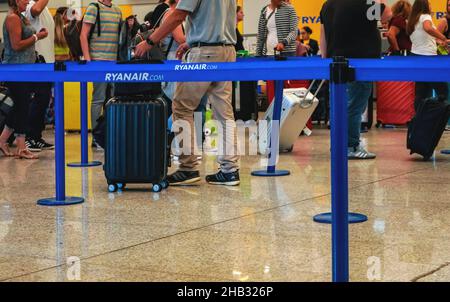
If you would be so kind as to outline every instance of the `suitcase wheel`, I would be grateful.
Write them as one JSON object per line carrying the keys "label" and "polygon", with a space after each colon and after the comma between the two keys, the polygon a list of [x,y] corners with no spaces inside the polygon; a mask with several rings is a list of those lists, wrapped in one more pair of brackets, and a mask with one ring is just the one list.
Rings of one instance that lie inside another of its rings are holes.
{"label": "suitcase wheel", "polygon": [[108,184],[108,190],[110,193],[114,193],[115,192],[119,189],[117,184],[111,183],[113,184]]}
{"label": "suitcase wheel", "polygon": [[160,184],[162,187],[162,189],[167,189],[169,186],[169,182],[167,180],[163,180]]}
{"label": "suitcase wheel", "polygon": [[117,186],[118,190],[122,190],[125,189],[126,185],[125,183],[117,183]]}
{"label": "suitcase wheel", "polygon": [[162,190],[162,185],[160,184],[154,184],[152,188],[152,192],[161,192]]}

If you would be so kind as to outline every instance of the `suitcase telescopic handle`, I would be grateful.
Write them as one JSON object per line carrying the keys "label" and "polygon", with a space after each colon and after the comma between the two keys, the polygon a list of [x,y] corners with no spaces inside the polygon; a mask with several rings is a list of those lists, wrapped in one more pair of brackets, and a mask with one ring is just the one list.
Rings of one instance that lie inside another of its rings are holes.
{"label": "suitcase telescopic handle", "polygon": [[321,82],[313,95],[312,99],[309,101],[307,101],[308,94],[311,92],[312,88],[316,81],[317,80],[313,80],[309,86],[306,93],[305,94],[303,99],[300,103],[300,106],[304,109],[311,107],[314,101],[314,100],[320,91],[324,84],[326,80],[321,80]]}

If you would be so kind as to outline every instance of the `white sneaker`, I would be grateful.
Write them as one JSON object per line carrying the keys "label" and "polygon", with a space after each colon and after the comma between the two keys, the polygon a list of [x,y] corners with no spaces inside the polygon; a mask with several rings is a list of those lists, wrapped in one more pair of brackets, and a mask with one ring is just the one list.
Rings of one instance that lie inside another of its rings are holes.
{"label": "white sneaker", "polygon": [[375,159],[376,157],[377,156],[373,153],[371,153],[364,149],[363,147],[359,146],[357,147],[352,147],[348,148],[348,159]]}

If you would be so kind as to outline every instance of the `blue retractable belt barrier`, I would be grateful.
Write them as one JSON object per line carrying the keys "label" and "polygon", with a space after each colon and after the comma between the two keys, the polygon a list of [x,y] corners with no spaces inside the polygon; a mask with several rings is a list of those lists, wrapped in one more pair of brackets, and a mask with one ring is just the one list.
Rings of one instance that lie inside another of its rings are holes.
{"label": "blue retractable belt barrier", "polygon": [[[351,59],[347,65],[342,59],[335,61],[315,57],[303,58],[289,58],[285,61],[275,61],[271,58],[259,58],[241,59],[234,63],[202,63],[182,64],[178,61],[168,61],[163,64],[133,65],[117,64],[113,62],[89,62],[85,64],[70,62],[64,65],[40,64],[26,64],[18,65],[8,64],[0,65],[0,81],[34,82],[55,82],[55,107],[56,131],[55,136],[56,198],[46,199],[37,201],[42,205],[64,205],[83,202],[82,198],[65,196],[64,121],[63,82],[190,82],[211,81],[254,81],[262,79],[279,81],[293,79],[330,79],[333,74],[335,79],[330,82],[332,111],[332,146],[331,150],[332,158],[331,172],[332,178],[332,211],[331,215],[332,231],[332,250],[333,264],[332,269],[333,281],[344,282],[349,280],[348,223],[354,218],[348,212],[347,128],[341,125],[347,125],[346,116],[347,109],[346,90],[346,82],[350,79],[343,76],[337,82],[335,72],[341,72],[341,77],[351,65],[355,72],[354,79],[358,81],[405,81],[450,82],[450,57],[389,57],[381,59]],[[274,121],[281,108],[282,90],[278,83],[274,111]],[[87,140],[82,130],[82,161],[87,161],[87,154],[84,147]],[[275,165],[269,165],[267,172],[276,172]],[[278,150],[278,145],[271,142],[272,151]],[[357,220],[362,220],[366,216],[358,216]],[[84,106],[85,100],[80,105]]]}

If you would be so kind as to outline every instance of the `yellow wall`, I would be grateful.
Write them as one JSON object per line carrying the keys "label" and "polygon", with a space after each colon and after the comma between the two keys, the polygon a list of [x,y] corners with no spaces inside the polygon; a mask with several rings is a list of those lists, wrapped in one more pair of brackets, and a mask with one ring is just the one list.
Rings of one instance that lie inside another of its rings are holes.
{"label": "yellow wall", "polygon": [[[64,84],[64,94],[65,116],[65,130],[80,130],[80,84],[78,83],[69,82]],[[90,106],[92,98],[92,94],[93,88],[92,83],[88,83],[88,126],[91,130]]]}

